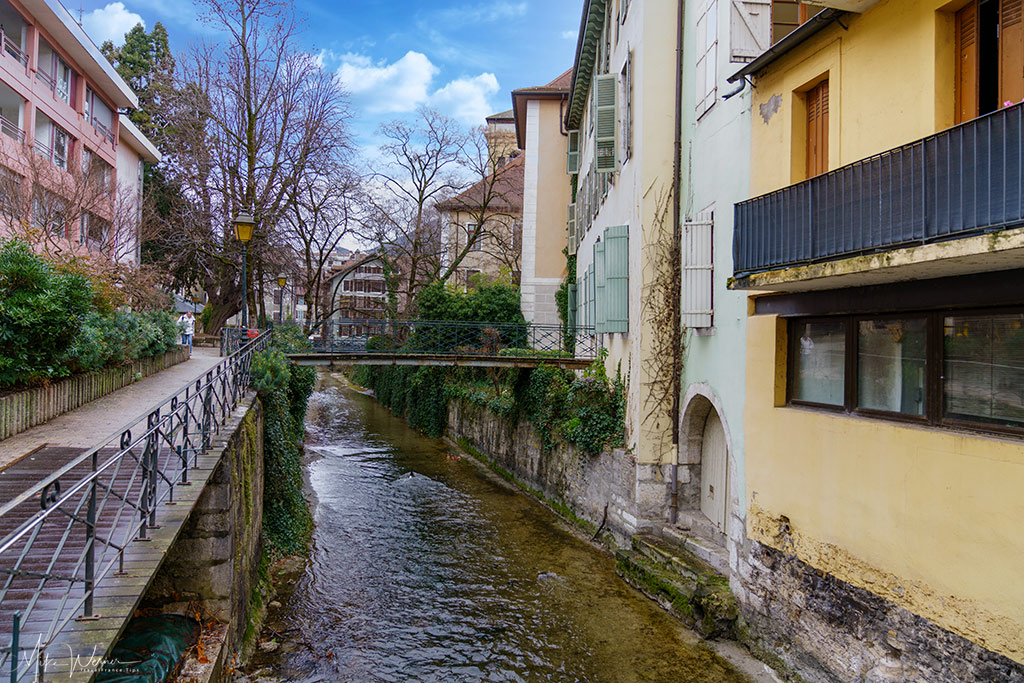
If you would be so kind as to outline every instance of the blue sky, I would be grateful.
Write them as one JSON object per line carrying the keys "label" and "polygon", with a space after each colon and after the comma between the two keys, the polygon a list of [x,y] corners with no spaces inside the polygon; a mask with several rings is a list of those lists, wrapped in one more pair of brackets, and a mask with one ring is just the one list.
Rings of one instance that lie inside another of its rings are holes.
{"label": "blue sky", "polygon": [[[409,116],[420,104],[434,107],[468,125],[483,124],[483,116],[511,108],[510,90],[521,87],[543,85],[571,66],[583,0],[388,0],[295,0],[297,15],[305,20],[301,40],[308,51],[321,56],[324,66],[339,73],[351,94],[356,116],[354,130],[360,145],[373,146],[373,131],[380,121]],[[81,9],[84,28],[97,44],[112,37],[116,41],[140,19],[149,30],[157,21],[164,22],[176,50],[185,46],[205,29],[196,20],[196,10],[191,0],[63,0],[76,18]]]}

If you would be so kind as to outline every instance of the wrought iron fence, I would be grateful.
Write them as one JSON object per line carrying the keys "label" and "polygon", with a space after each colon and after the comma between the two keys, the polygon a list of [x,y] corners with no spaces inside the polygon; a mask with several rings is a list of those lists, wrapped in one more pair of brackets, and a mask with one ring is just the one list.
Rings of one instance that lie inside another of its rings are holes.
{"label": "wrought iron fence", "polygon": [[734,267],[737,278],[774,268],[833,259],[1024,225],[1024,107],[1019,103],[919,140],[735,206]]}
{"label": "wrought iron fence", "polygon": [[95,618],[95,594],[105,581],[123,572],[126,550],[135,539],[142,540],[159,524],[161,505],[174,502],[175,490],[188,485],[190,472],[218,434],[250,385],[250,370],[255,354],[267,347],[271,332],[264,332],[196,380],[179,390],[155,408],[0,506],[0,528],[5,533],[0,543],[0,619],[10,626],[11,645],[0,648],[0,670],[14,682],[22,677],[43,677],[48,647],[77,620]]}
{"label": "wrought iron fence", "polygon": [[310,336],[315,352],[338,354],[351,353],[391,353],[458,356],[564,357],[582,359],[596,359],[599,346],[593,327],[511,323],[429,321],[398,321],[367,319],[348,319],[318,325]]}

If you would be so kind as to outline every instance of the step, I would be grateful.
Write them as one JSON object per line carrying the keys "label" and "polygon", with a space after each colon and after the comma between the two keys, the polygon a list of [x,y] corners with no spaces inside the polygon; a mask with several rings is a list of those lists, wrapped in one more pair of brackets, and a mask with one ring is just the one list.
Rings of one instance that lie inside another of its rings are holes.
{"label": "step", "polygon": [[729,558],[727,549],[705,539],[697,536],[692,533],[672,527],[667,526],[662,529],[663,540],[683,547],[717,572],[727,577],[730,575]]}

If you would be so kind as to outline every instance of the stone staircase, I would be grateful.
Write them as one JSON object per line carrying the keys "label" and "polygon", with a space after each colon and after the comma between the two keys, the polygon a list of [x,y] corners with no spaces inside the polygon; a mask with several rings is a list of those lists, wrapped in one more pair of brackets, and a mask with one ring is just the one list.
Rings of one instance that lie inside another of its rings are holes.
{"label": "stone staircase", "polygon": [[630,548],[616,551],[617,572],[628,582],[706,638],[724,637],[735,638],[737,634],[738,607],[729,587],[728,577],[690,548],[697,548],[718,563],[722,562],[720,555],[703,544],[684,537],[681,543],[670,535],[663,538],[643,532],[632,537]]}
{"label": "stone staircase", "polygon": [[726,577],[730,576],[729,558],[726,546],[726,537],[703,514],[680,511],[675,525],[665,525],[660,530],[660,534],[666,541],[684,547],[701,560]]}

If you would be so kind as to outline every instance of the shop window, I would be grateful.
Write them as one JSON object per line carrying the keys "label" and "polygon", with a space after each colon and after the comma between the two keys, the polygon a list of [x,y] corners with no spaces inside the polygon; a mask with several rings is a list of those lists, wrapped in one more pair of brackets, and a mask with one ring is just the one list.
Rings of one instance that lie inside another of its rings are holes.
{"label": "shop window", "polygon": [[992,316],[976,315],[956,315],[944,317],[943,342],[944,357],[942,378],[945,415],[955,419],[986,422],[1004,425],[1024,425],[1024,313]]}
{"label": "shop window", "polygon": [[857,376],[858,398],[858,408],[921,416],[926,415],[926,350],[927,328],[925,318],[897,319],[861,320],[858,325]]}
{"label": "shop window", "polygon": [[792,399],[799,402],[837,406],[844,406],[845,379],[846,321],[821,320],[797,322],[791,328],[793,344]]}

